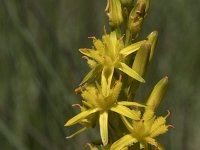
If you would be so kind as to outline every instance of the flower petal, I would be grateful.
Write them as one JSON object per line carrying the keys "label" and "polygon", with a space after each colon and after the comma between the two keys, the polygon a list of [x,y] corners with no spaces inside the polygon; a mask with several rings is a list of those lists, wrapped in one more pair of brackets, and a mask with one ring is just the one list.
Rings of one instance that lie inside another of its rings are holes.
{"label": "flower petal", "polygon": [[101,79],[102,92],[104,96],[108,96],[110,89],[112,79],[114,70],[114,67],[112,66],[110,67],[104,67],[102,72]]}
{"label": "flower petal", "polygon": [[120,63],[120,66],[117,68],[122,71],[131,77],[139,81],[144,83],[145,81],[139,74],[124,63]]}
{"label": "flower petal", "polygon": [[83,127],[83,128],[79,130],[71,135],[66,137],[68,139],[73,137],[77,135],[78,134],[79,134],[87,129],[87,127]]}
{"label": "flower petal", "polygon": [[91,114],[95,113],[96,112],[100,110],[97,108],[93,109],[90,109],[82,112],[70,119],[64,126],[69,126],[73,125],[77,123]]}
{"label": "flower petal", "polygon": [[154,111],[151,109],[147,107],[145,110],[145,111],[142,117],[143,120],[149,120],[153,118],[154,116]]}
{"label": "flower petal", "polygon": [[157,144],[156,140],[150,137],[146,137],[145,140],[145,141],[151,145],[156,146],[154,147],[158,147],[158,142]]}
{"label": "flower petal", "polygon": [[91,59],[92,57],[91,51],[92,52],[96,50],[91,49],[83,48],[78,50],[80,51],[80,52],[86,56],[90,57]]}
{"label": "flower petal", "polygon": [[158,142],[157,141],[158,146],[158,150],[166,150],[163,145],[162,145]]}
{"label": "flower petal", "polygon": [[100,67],[101,69],[100,65],[95,66],[97,67],[92,68],[90,72],[86,75],[80,84],[81,85],[88,81],[88,80],[96,75],[99,70],[100,72]]}
{"label": "flower petal", "polygon": [[118,102],[119,105],[130,106],[144,107],[147,107],[145,105],[135,102],[121,101]]}
{"label": "flower petal", "polygon": [[147,40],[142,40],[144,41],[140,41],[138,42],[128,46],[121,50],[120,53],[125,56],[129,55],[134,52],[140,49],[140,46]]}
{"label": "flower petal", "polygon": [[87,56],[95,60],[99,63],[102,64],[103,60],[104,60],[99,52],[99,51],[93,49],[89,49],[85,48],[86,49],[79,49],[80,52],[86,56]]}
{"label": "flower petal", "polygon": [[170,126],[165,125],[161,125],[160,127],[151,132],[150,136],[153,137],[155,137],[162,134],[166,133],[168,131],[168,127]]}
{"label": "flower petal", "polygon": [[151,128],[151,132],[153,132],[153,131],[158,129],[160,126],[165,124],[166,123],[166,119],[163,117],[159,117],[156,119],[155,120],[153,123],[152,127]]}
{"label": "flower petal", "polygon": [[100,131],[102,141],[104,146],[106,146],[108,143],[108,112],[106,111],[102,112],[101,112],[99,117]]}
{"label": "flower petal", "polygon": [[125,147],[132,145],[137,142],[138,142],[137,139],[134,138],[130,135],[132,134],[129,134],[124,136],[114,143],[113,144],[110,149],[111,150],[120,150],[124,148]]}
{"label": "flower petal", "polygon": [[133,113],[135,112],[126,107],[121,105],[116,105],[112,107],[111,106],[110,110],[120,114],[124,116],[128,117],[134,120],[139,120],[140,119],[136,113]]}
{"label": "flower petal", "polygon": [[134,131],[133,130],[133,127],[131,125],[125,117],[121,115],[121,118],[124,124],[129,131],[130,132]]}

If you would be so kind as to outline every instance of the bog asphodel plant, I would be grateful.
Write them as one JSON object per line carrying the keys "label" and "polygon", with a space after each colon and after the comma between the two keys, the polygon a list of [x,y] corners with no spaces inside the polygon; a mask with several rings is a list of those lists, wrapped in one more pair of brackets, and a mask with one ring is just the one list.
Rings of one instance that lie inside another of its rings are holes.
{"label": "bog asphodel plant", "polygon": [[96,37],[90,37],[93,41],[93,46],[90,48],[81,48],[79,51],[84,55],[83,58],[86,59],[88,64],[91,69],[81,82],[79,86],[75,91],[80,94],[83,99],[81,104],[75,104],[72,106],[78,106],[81,112],[66,122],[65,126],[69,126],[77,124],[83,125],[83,128],[69,136],[66,138],[71,138],[89,128],[93,128],[99,123],[101,142],[93,144],[87,144],[88,147],[93,150],[98,150],[99,148],[103,150],[132,150],[143,149],[147,150],[151,147],[154,147],[159,150],[163,150],[165,148],[157,141],[156,137],[167,132],[172,125],[167,125],[166,120],[170,113],[169,110],[166,116],[156,116],[155,112],[161,101],[166,91],[168,83],[168,77],[165,77],[158,82],[152,91],[144,104],[140,103],[134,101],[136,93],[140,83],[145,83],[144,76],[148,66],[152,59],[157,41],[158,32],[154,31],[147,36],[144,40],[137,41],[137,38],[141,29],[149,8],[149,0],[137,0],[135,3],[131,0],[107,0],[107,5],[105,10],[112,30],[109,34],[104,29],[104,33],[101,39],[97,39]]}

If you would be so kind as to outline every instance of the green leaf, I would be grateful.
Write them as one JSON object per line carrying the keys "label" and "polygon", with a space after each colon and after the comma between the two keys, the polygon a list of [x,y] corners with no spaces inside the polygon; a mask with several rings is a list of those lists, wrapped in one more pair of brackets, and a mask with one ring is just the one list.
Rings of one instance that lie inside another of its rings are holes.
{"label": "green leaf", "polygon": [[78,134],[79,134],[87,129],[87,127],[85,127],[81,129],[71,135],[66,137],[68,139],[73,137],[77,135]]}
{"label": "green leaf", "polygon": [[130,106],[134,106],[143,107],[147,107],[145,105],[135,102],[123,101],[119,101],[118,103],[119,105]]}
{"label": "green leaf", "polygon": [[102,92],[104,96],[108,96],[110,89],[112,79],[114,71],[114,67],[113,66],[107,67],[108,66],[104,67],[102,72],[101,79]]}
{"label": "green leaf", "polygon": [[108,142],[108,112],[106,111],[102,112],[101,111],[99,118],[100,132],[101,138],[104,146],[106,146]]}
{"label": "green leaf", "polygon": [[94,109],[90,109],[80,113],[74,117],[69,120],[64,126],[70,126],[75,124],[79,122],[83,119],[92,114],[100,110],[97,108]]}
{"label": "green leaf", "polygon": [[114,143],[113,144],[110,149],[111,150],[119,150],[123,149],[123,148],[131,145],[139,141],[136,140],[138,139],[133,138],[131,134],[126,135],[124,136]]}
{"label": "green leaf", "polygon": [[97,65],[96,67],[91,69],[91,70],[84,78],[80,84],[81,85],[88,81],[89,79],[93,77],[99,72],[101,67],[99,66],[101,65]]}
{"label": "green leaf", "polygon": [[121,115],[125,116],[134,120],[139,120],[140,118],[139,119],[138,114],[126,107],[121,105],[116,105],[112,107],[111,106],[110,110],[120,114]]}
{"label": "green leaf", "polygon": [[120,63],[120,66],[117,68],[122,71],[131,77],[141,82],[145,83],[145,81],[139,74],[124,63]]}

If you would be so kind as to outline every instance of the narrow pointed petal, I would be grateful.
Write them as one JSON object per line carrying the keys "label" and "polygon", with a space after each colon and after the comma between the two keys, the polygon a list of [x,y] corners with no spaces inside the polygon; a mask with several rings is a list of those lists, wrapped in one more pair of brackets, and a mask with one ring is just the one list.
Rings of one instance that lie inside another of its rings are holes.
{"label": "narrow pointed petal", "polygon": [[113,99],[117,101],[118,98],[121,90],[122,84],[121,80],[117,80],[115,83],[115,85],[112,89],[112,93],[109,94],[111,94]]}
{"label": "narrow pointed petal", "polygon": [[103,60],[103,58],[99,55],[99,51],[97,51],[93,49],[89,49],[85,48],[86,49],[79,49],[80,52],[86,56],[91,58],[101,64],[102,64]]}
{"label": "narrow pointed petal", "polygon": [[152,109],[146,108],[144,113],[142,117],[143,120],[149,120],[153,118],[154,116],[154,111]]}
{"label": "narrow pointed petal", "polygon": [[78,134],[79,134],[87,129],[87,127],[85,127],[81,129],[71,135],[66,137],[68,139],[73,137],[77,135]]}
{"label": "narrow pointed petal", "polygon": [[79,53],[80,52],[84,55],[89,57],[92,58],[91,50],[92,51],[96,51],[92,49],[82,48],[83,49],[79,49]]}
{"label": "narrow pointed petal", "polygon": [[150,136],[153,137],[155,137],[162,134],[166,133],[168,131],[168,127],[170,126],[165,125],[161,125],[161,126],[152,132],[151,132]]}
{"label": "narrow pointed petal", "polygon": [[110,110],[120,114],[121,115],[125,116],[134,120],[139,120],[140,119],[137,113],[136,113],[132,110],[131,110],[128,108],[124,106],[120,105],[116,105],[112,107],[111,106]]}
{"label": "narrow pointed petal", "polygon": [[166,150],[163,145],[162,145],[158,142],[157,141],[158,146],[158,150]]}
{"label": "narrow pointed petal", "polygon": [[108,113],[106,110],[105,112],[101,112],[100,115],[99,119],[100,129],[100,133],[103,144],[105,147],[108,143]]}
{"label": "narrow pointed petal", "polygon": [[139,50],[141,45],[146,41],[144,40],[142,41],[140,41],[131,45],[128,46],[121,50],[120,53],[125,56],[127,56],[134,52],[138,51]]}
{"label": "narrow pointed petal", "polygon": [[91,114],[92,114],[96,112],[100,110],[96,108],[97,109],[90,109],[80,113],[74,117],[69,120],[64,126],[69,126],[73,125],[77,123]]}
{"label": "narrow pointed petal", "polygon": [[121,115],[121,118],[124,124],[129,131],[130,132],[134,131],[133,130],[133,127],[131,125],[125,117]]}
{"label": "narrow pointed petal", "polygon": [[119,101],[118,103],[119,105],[130,106],[144,107],[147,107],[145,105],[135,102],[123,101]]}
{"label": "narrow pointed petal", "polygon": [[145,81],[139,74],[124,63],[120,63],[120,65],[118,69],[122,71],[131,77],[139,81],[144,83]]}
{"label": "narrow pointed petal", "polygon": [[145,141],[151,145],[155,146],[157,149],[158,145],[158,144],[155,139],[151,138],[152,137],[148,137],[144,139],[146,140]]}
{"label": "narrow pointed petal", "polygon": [[112,79],[114,70],[114,67],[112,66],[110,67],[104,67],[102,72],[101,79],[102,92],[104,96],[108,96],[110,89]]}
{"label": "narrow pointed petal", "polygon": [[100,68],[101,68],[99,65],[97,66],[96,67],[91,69],[91,70],[84,78],[80,84],[81,85],[88,81],[91,77],[92,78],[96,75],[99,70],[100,72]]}
{"label": "narrow pointed petal", "polygon": [[163,117],[158,117],[154,122],[151,128],[151,132],[153,132],[153,131],[158,129],[158,128],[166,123],[166,119]]}
{"label": "narrow pointed petal", "polygon": [[129,134],[124,136],[114,143],[113,144],[110,149],[111,150],[120,150],[124,148],[125,147],[132,145],[137,142],[138,142],[137,139],[134,138],[130,135],[132,134]]}

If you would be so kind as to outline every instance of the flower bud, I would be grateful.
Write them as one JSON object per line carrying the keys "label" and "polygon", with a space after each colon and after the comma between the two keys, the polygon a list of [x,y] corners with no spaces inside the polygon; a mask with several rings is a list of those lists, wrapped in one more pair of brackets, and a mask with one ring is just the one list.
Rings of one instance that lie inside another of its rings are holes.
{"label": "flower bud", "polygon": [[107,6],[105,10],[107,15],[109,18],[109,22],[110,26],[115,27],[117,27],[121,25],[123,21],[122,7],[121,6],[120,0],[108,0],[107,2]]}
{"label": "flower bud", "polygon": [[130,6],[133,2],[133,0],[120,0],[121,4],[124,6]]}
{"label": "flower bud", "polygon": [[149,61],[147,60],[149,60],[149,56],[151,48],[151,44],[147,41],[143,44],[142,44],[135,57],[134,62],[132,68],[141,76],[143,76],[145,72]]}
{"label": "flower bud", "polygon": [[154,110],[158,107],[166,92],[168,83],[168,77],[165,77],[159,81],[154,88],[151,93],[146,103],[147,107],[148,105],[150,109]]}
{"label": "flower bud", "polygon": [[129,17],[128,26],[129,30],[131,31],[133,35],[137,35],[140,31],[144,20],[144,18],[146,15],[148,10],[149,4],[149,0],[138,0],[135,6],[130,13]]}
{"label": "flower bud", "polygon": [[149,41],[151,45],[151,49],[149,61],[151,61],[154,53],[155,47],[157,43],[158,36],[158,32],[156,31],[154,31],[148,35],[147,40]]}
{"label": "flower bud", "polygon": [[[151,46],[149,42],[147,41],[143,44],[142,44],[135,57],[132,68],[134,70],[141,76],[143,77],[146,71],[149,61],[150,54],[151,48]],[[140,84],[137,80],[133,80],[129,91],[129,99],[132,100],[134,98],[136,91],[138,88]]]}

